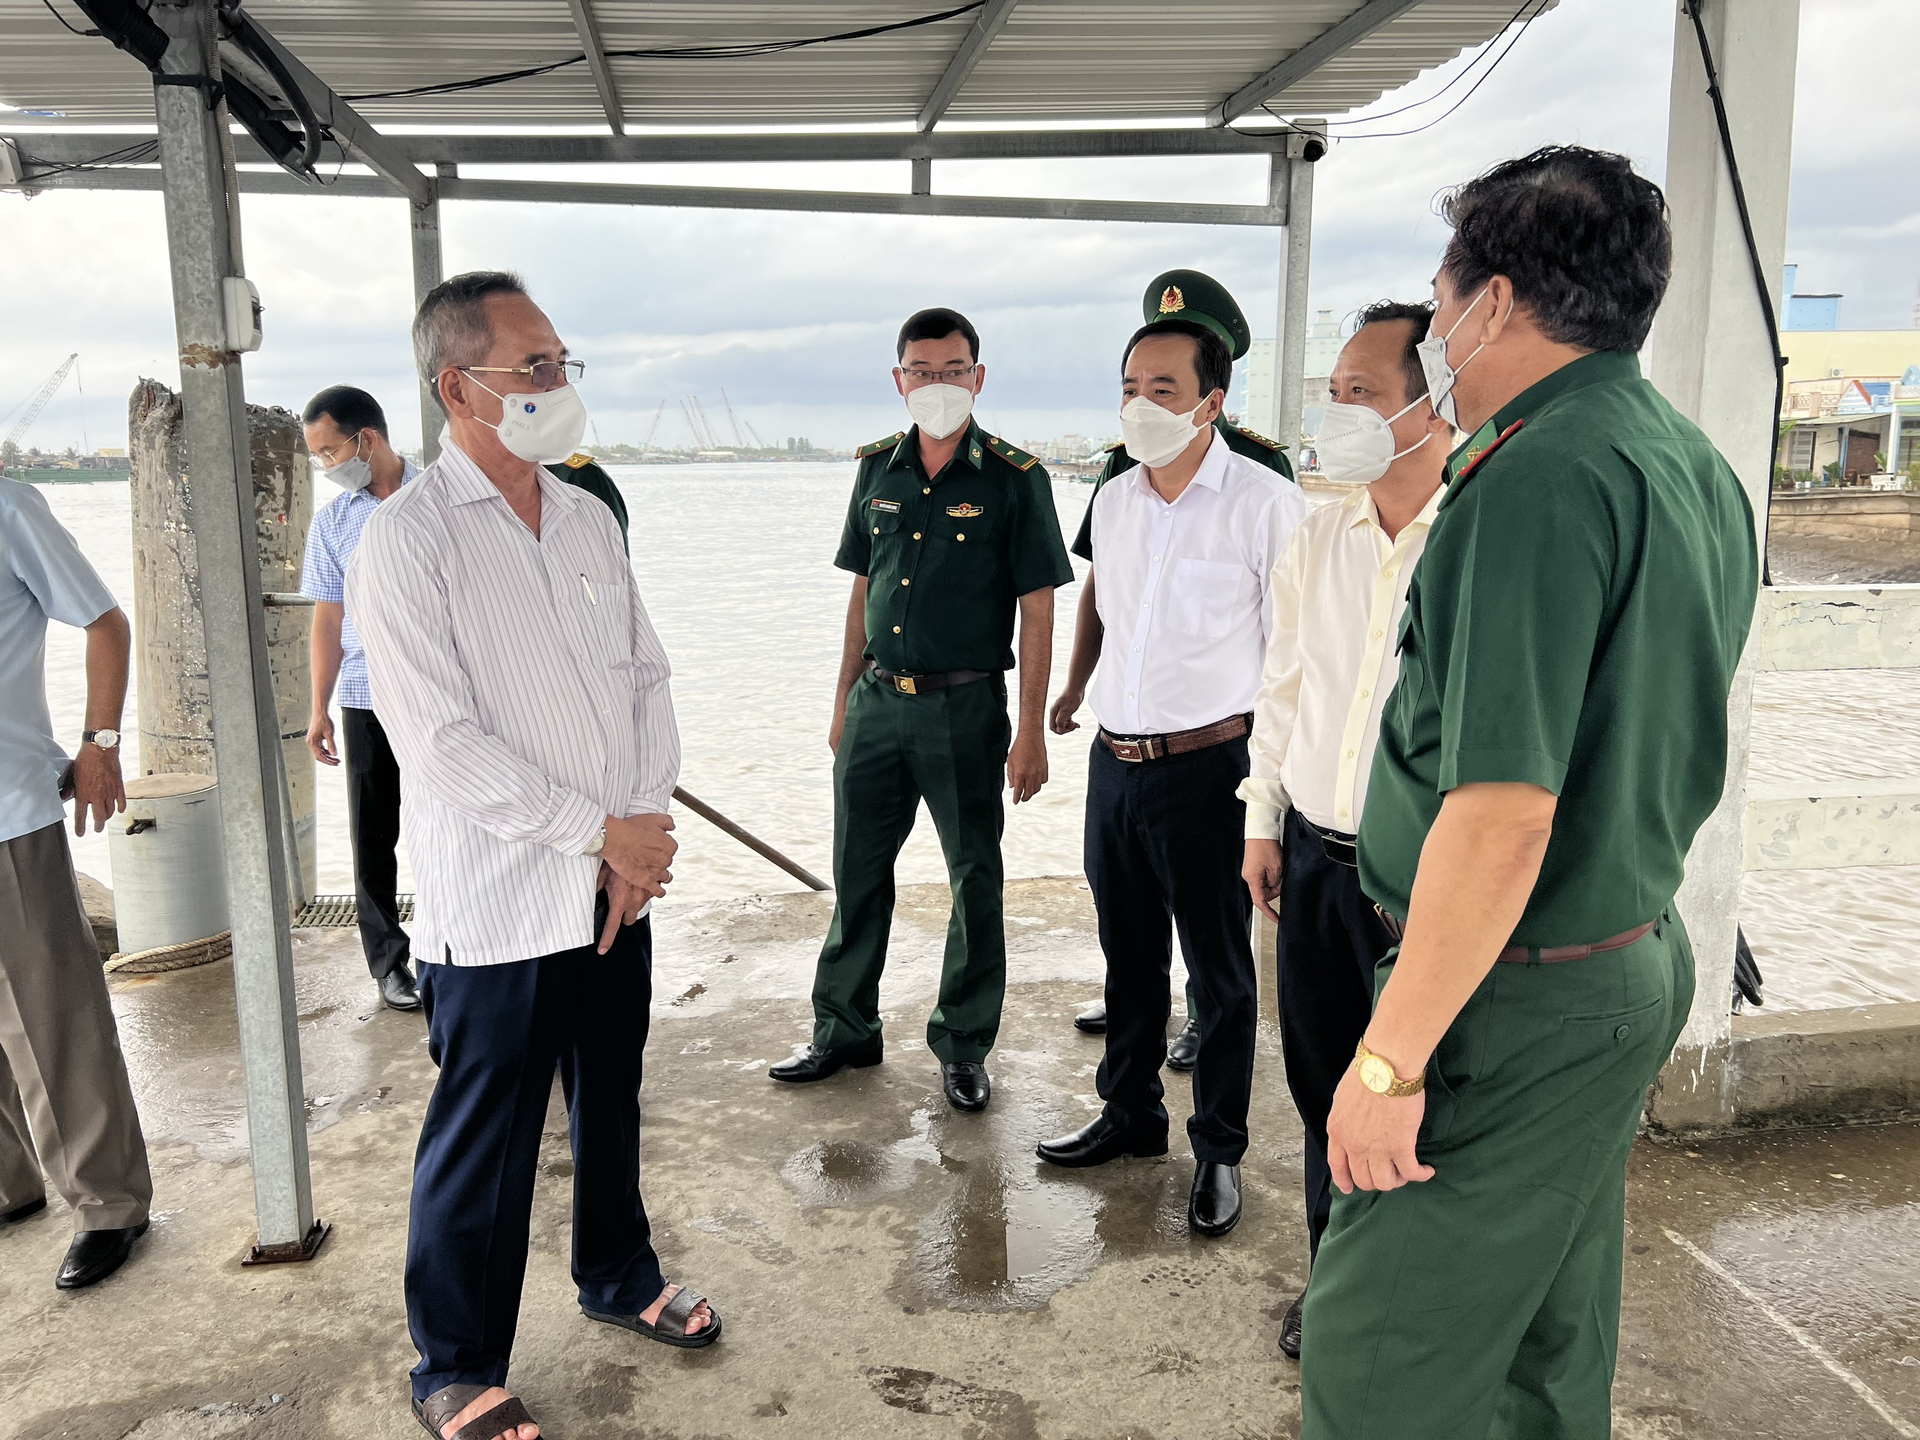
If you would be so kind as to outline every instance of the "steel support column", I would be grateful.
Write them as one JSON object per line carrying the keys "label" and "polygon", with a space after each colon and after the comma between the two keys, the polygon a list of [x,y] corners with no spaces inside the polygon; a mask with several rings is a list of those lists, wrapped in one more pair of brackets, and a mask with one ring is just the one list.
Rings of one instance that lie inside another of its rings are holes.
{"label": "steel support column", "polygon": [[[1309,137],[1305,134],[1289,135],[1285,173],[1286,203],[1282,245],[1274,373],[1275,440],[1288,447],[1297,464],[1300,451],[1310,266],[1314,164],[1305,158]],[[1325,121],[1300,121],[1301,129],[1325,133]]]}
{"label": "steel support column", "polygon": [[257,1216],[256,1258],[301,1258],[324,1232],[313,1215],[289,924],[289,890],[278,765],[279,727],[270,672],[257,558],[249,433],[239,356],[228,346],[221,281],[238,271],[231,163],[222,156],[228,116],[207,87],[220,76],[214,40],[214,0],[153,5],[151,16],[171,36],[155,98],[179,358],[184,437],[191,481],[190,512],[197,556],[231,910],[234,976]]}
{"label": "steel support column", "polygon": [[[411,249],[416,311],[428,292],[444,279],[438,191],[437,187],[425,203],[410,203],[411,225]],[[434,396],[431,383],[422,376],[419,386],[423,463],[431,464],[440,452],[439,436],[444,417]]]}
{"label": "steel support column", "polygon": [[[1764,516],[1774,447],[1770,410],[1774,385],[1771,348],[1692,20],[1682,11],[1675,21],[1666,184],[1673,238],[1673,276],[1652,337],[1652,379],[1677,408],[1694,420],[1730,462],[1748,492],[1756,518]],[[1721,803],[1694,839],[1676,905],[1692,937],[1697,970],[1694,1006],[1673,1061],[1658,1087],[1649,1113],[1665,1126],[1724,1125],[1733,1115],[1735,1080],[1727,1060],[1736,928],[1743,873],[1753,658],[1757,632],[1736,675],[1729,710],[1728,775]],[[1784,259],[1800,0],[1704,0],[1702,16],[1715,59],[1764,279],[1778,301]]]}

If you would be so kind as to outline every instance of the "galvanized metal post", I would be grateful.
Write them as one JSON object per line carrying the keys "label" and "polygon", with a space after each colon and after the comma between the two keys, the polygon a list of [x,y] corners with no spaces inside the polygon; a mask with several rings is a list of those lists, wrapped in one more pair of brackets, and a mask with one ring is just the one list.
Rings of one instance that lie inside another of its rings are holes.
{"label": "galvanized metal post", "polygon": [[326,1233],[313,1215],[290,937],[287,853],[282,841],[282,788],[275,749],[280,743],[256,553],[254,496],[241,367],[226,334],[222,281],[238,270],[231,200],[236,182],[223,150],[227,116],[212,87],[220,76],[214,37],[214,0],[156,4],[149,13],[172,38],[154,89],[177,333],[192,526],[202,583],[201,600],[232,919],[234,976],[257,1213],[255,1259],[304,1258]]}
{"label": "galvanized metal post", "polygon": [[1282,251],[1274,374],[1275,438],[1298,457],[1301,438],[1310,263],[1314,164],[1306,158],[1309,143],[1324,147],[1325,122],[1320,120],[1296,121],[1297,132],[1287,138],[1288,192]]}
{"label": "galvanized metal post", "polygon": [[[438,184],[436,180],[426,203],[409,203],[411,218],[411,247],[416,307],[444,277],[441,241]],[[423,462],[430,464],[440,453],[439,437],[444,418],[434,396],[431,381],[421,376],[419,383]]]}

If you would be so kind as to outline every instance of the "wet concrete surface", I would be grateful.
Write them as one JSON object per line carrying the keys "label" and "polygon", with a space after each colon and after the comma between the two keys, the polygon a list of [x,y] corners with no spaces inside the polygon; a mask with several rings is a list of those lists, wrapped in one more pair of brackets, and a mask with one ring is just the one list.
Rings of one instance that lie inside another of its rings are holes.
{"label": "wet concrete surface", "polygon": [[[513,1381],[553,1437],[851,1436],[1087,1439],[1297,1435],[1297,1372],[1273,1343],[1278,1318],[1305,1277],[1297,1126],[1287,1102],[1266,979],[1245,1221],[1224,1241],[1195,1239],[1183,1224],[1190,1163],[1177,1129],[1171,1158],[1066,1173],[1038,1165],[1032,1144],[1088,1118],[1100,1042],[1070,1028],[1100,975],[1087,894],[1075,881],[1027,881],[1009,887],[1010,989],[989,1111],[970,1117],[946,1108],[922,1033],[945,925],[944,890],[904,890],[884,1003],[887,1063],[798,1090],[769,1083],[764,1068],[807,1038],[812,960],[828,911],[817,896],[778,896],[662,913],[646,1096],[644,1185],[666,1271],[711,1295],[728,1328],[712,1350],[679,1353],[580,1317],[567,1280],[569,1161],[559,1108],[549,1116]],[[0,1436],[94,1440],[418,1435],[403,1406],[411,1354],[400,1295],[411,1153],[432,1077],[419,1018],[378,1009],[351,932],[302,934],[296,959],[318,1212],[336,1228],[320,1258],[306,1266],[244,1270],[237,1262],[253,1231],[228,965],[118,982],[114,994],[156,1165],[156,1225],[126,1270],[92,1291],[61,1295],[50,1282],[68,1236],[64,1208],[0,1234]],[[1625,1437],[1920,1437],[1920,1129],[1893,1127],[1640,1146],[1633,1160],[1616,1434]],[[1183,1121],[1187,1082],[1169,1075],[1169,1108]]]}

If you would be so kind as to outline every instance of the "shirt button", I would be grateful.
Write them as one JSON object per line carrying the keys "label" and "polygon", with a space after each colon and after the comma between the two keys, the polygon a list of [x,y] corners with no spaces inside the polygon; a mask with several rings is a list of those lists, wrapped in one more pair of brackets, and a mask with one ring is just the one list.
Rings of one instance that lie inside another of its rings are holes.
{"label": "shirt button", "polygon": [[1342,819],[1346,819],[1348,816],[1348,811],[1343,808],[1338,813]]}
{"label": "shirt button", "polygon": [[903,587],[910,585],[910,579],[903,576],[901,583]]}
{"label": "shirt button", "polygon": [[1372,638],[1377,639],[1382,638],[1383,634],[1382,630],[1377,629],[1372,632]]}
{"label": "shirt button", "polygon": [[930,487],[923,487],[923,494],[931,494]]}
{"label": "shirt button", "polygon": [[1127,699],[1132,700],[1136,698],[1136,694],[1133,692],[1128,692]]}
{"label": "shirt button", "polygon": [[914,532],[913,537],[914,540],[918,541],[922,539],[922,532]]}
{"label": "shirt button", "polygon": [[1132,647],[1132,653],[1140,653],[1141,648],[1138,644]]}
{"label": "shirt button", "polygon": [[965,534],[956,534],[956,540],[963,543],[965,539]]}
{"label": "shirt button", "polygon": [[1623,1024],[1616,1028],[1614,1033],[1616,1040],[1625,1040],[1631,1034],[1631,1025]]}
{"label": "shirt button", "polygon": [[897,625],[893,627],[893,633],[898,634],[902,633],[901,627]]}
{"label": "shirt button", "polygon": [[1353,749],[1346,752],[1346,758],[1351,759],[1356,758],[1356,753]]}
{"label": "shirt button", "polygon": [[1370,689],[1362,689],[1360,692],[1359,698],[1364,700],[1370,697]]}
{"label": "shirt button", "polygon": [[880,532],[878,525],[873,528],[873,534],[878,535]]}

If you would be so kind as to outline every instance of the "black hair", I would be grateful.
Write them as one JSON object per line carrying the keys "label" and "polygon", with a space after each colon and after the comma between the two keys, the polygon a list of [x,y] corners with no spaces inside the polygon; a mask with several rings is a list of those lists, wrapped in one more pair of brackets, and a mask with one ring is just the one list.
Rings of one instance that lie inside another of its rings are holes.
{"label": "black hair", "polygon": [[445,407],[439,395],[438,376],[447,368],[478,363],[492,346],[493,337],[486,311],[485,299],[494,294],[527,295],[525,283],[514,273],[498,271],[474,271],[452,277],[433,287],[422,301],[412,325],[412,337],[418,370],[444,413]]}
{"label": "black hair", "polygon": [[1664,195],[1657,185],[1636,173],[1626,156],[1575,146],[1553,146],[1501,163],[1445,196],[1440,214],[1455,230],[1440,264],[1463,301],[1496,274],[1510,278],[1516,298],[1550,340],[1591,350],[1634,351],[1643,346],[1671,275],[1672,243]]}
{"label": "black hair", "polygon": [[1144,325],[1130,337],[1123,351],[1122,371],[1137,345],[1146,339],[1169,333],[1189,337],[1196,342],[1195,367],[1203,400],[1217,389],[1224,395],[1230,390],[1232,377],[1232,355],[1229,346],[1217,331],[1196,322],[1175,319],[1154,321]]}
{"label": "black hair", "polygon": [[899,331],[896,349],[896,360],[903,360],[906,347],[911,342],[943,339],[957,332],[967,341],[973,363],[979,360],[979,339],[974,327],[960,312],[944,307],[932,307],[916,312],[908,318]]}
{"label": "black hair", "polygon": [[366,429],[376,430],[384,439],[389,433],[383,409],[372,395],[359,388],[343,384],[328,387],[317,393],[307,404],[302,413],[302,424],[313,425],[323,416],[330,418],[343,435],[356,435]]}
{"label": "black hair", "polygon": [[1365,307],[1358,314],[1356,332],[1369,325],[1397,321],[1408,321],[1411,327],[1402,356],[1402,367],[1405,384],[1405,399],[1409,404],[1428,393],[1428,384],[1418,351],[1419,343],[1427,338],[1435,306],[1430,302],[1401,302],[1382,300]]}

